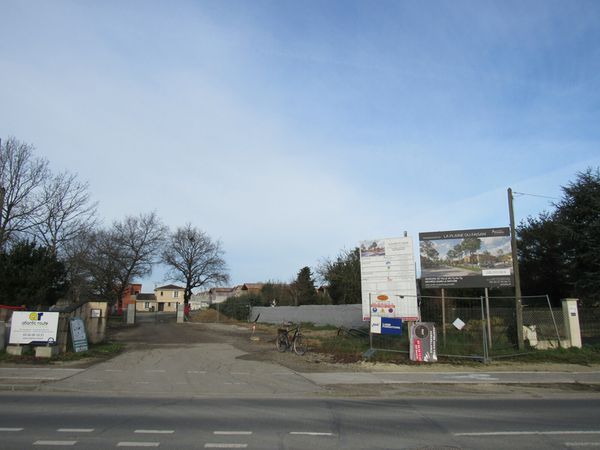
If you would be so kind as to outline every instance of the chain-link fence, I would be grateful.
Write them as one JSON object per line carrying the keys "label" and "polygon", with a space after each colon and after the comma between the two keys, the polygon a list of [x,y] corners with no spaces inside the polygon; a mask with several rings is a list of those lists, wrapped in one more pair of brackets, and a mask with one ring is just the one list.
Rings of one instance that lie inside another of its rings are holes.
{"label": "chain-link fence", "polygon": [[[420,321],[434,323],[437,333],[437,356],[460,358],[467,358],[484,361],[493,358],[508,357],[541,349],[556,348],[562,345],[566,338],[561,308],[553,308],[547,296],[521,297],[524,347],[519,348],[517,328],[517,303],[515,297],[442,297],[420,296],[419,301]],[[371,335],[371,348],[380,351],[395,351],[409,353],[409,336],[407,324],[403,325],[402,337],[385,335]]]}
{"label": "chain-link fence", "polygon": [[579,310],[580,327],[582,340],[583,345],[591,345],[600,344],[600,308],[596,307],[582,307]]}

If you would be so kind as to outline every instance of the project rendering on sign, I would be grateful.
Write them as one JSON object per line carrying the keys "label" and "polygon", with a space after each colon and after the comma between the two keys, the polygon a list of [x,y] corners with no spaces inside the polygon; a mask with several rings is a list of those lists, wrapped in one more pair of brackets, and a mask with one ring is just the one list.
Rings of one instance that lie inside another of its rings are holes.
{"label": "project rendering on sign", "polygon": [[46,343],[52,343],[56,341],[59,316],[59,312],[43,312],[21,311],[14,311],[12,315],[9,344],[29,344],[33,342]]}
{"label": "project rendering on sign", "polygon": [[402,238],[393,238],[364,241],[360,243],[361,292],[363,320],[368,321],[372,316],[398,318],[408,321],[418,320],[419,316],[417,301],[416,280],[416,273],[414,260],[413,243],[411,236]]}
{"label": "project rendering on sign", "polygon": [[420,245],[421,281],[422,288],[482,288],[509,287],[514,284],[511,240],[509,227],[500,228],[461,230],[419,233]]}

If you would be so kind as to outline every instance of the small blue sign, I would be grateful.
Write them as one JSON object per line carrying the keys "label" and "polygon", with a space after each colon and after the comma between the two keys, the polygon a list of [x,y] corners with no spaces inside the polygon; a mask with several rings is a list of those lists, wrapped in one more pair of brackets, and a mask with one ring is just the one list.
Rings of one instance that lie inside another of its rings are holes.
{"label": "small blue sign", "polygon": [[383,334],[402,335],[402,319],[398,318],[393,318],[381,317],[381,333]]}

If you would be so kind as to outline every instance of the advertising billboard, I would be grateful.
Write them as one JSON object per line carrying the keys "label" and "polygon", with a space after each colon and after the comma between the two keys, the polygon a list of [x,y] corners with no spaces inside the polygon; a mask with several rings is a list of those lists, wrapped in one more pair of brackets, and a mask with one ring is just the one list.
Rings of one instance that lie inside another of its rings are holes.
{"label": "advertising billboard", "polygon": [[489,288],[513,286],[514,282],[510,230],[506,228],[498,228],[461,230],[419,233],[420,244],[421,284],[422,288]]}
{"label": "advertising billboard", "polygon": [[425,362],[437,362],[437,335],[434,323],[426,322],[418,322],[411,325],[410,330],[410,358],[412,361]]}
{"label": "advertising billboard", "polygon": [[413,242],[411,237],[402,237],[364,241],[360,243],[361,288],[363,320],[368,321],[372,316],[383,317],[400,318],[406,321],[413,321],[419,318],[416,287],[416,273],[413,248]]}
{"label": "advertising billboard", "polygon": [[28,344],[34,342],[55,342],[57,337],[57,332],[59,317],[59,312],[43,312],[21,311],[14,311],[12,315],[9,344]]}

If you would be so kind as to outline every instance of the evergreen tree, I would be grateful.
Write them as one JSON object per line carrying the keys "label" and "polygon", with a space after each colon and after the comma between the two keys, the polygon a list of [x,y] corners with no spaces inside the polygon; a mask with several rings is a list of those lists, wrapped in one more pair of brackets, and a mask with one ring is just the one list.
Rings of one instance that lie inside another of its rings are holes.
{"label": "evergreen tree", "polygon": [[552,214],[546,213],[542,214],[536,219],[529,218],[527,222],[522,223],[518,230],[519,242],[518,246],[523,292],[527,294],[549,293],[554,300],[567,297],[576,297],[589,304],[600,303],[600,170],[588,168],[585,172],[578,173],[576,179],[563,189],[563,197],[555,206],[556,210]]}
{"label": "evergreen tree", "polygon": [[56,259],[55,253],[46,247],[38,246],[32,242],[21,241],[15,244],[8,253],[0,253],[0,304],[11,305],[26,305],[31,308],[39,306],[50,306],[63,296],[68,287],[66,271],[64,264]]}
{"label": "evergreen tree", "polygon": [[296,280],[294,281],[293,286],[297,301],[297,305],[312,305],[318,303],[317,293],[312,273],[309,267],[303,267],[299,272]]}
{"label": "evergreen tree", "polygon": [[360,262],[360,255],[359,248],[356,248],[351,251],[344,251],[339,254],[335,260],[326,260],[319,269],[320,276],[327,282],[327,290],[333,304],[350,304],[361,303],[361,285]]}

